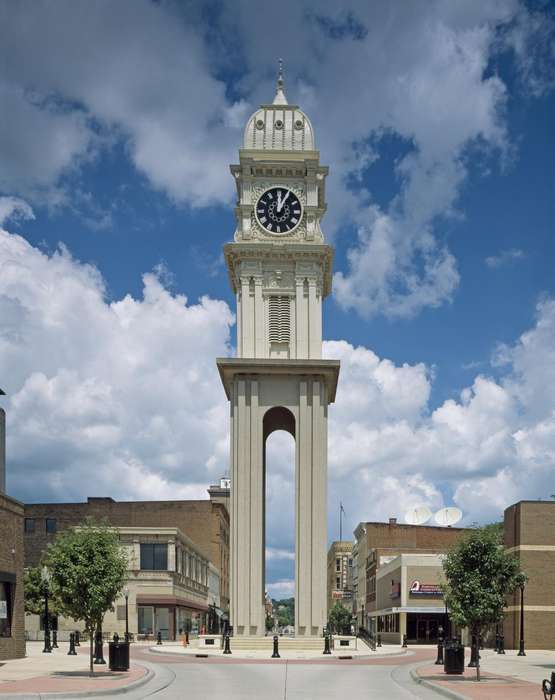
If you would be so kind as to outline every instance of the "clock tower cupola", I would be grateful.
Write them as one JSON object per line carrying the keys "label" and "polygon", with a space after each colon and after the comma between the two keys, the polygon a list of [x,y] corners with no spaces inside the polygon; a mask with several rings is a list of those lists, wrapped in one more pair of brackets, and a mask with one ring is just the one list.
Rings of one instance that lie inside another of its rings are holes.
{"label": "clock tower cupola", "polygon": [[261,105],[248,120],[244,133],[243,146],[239,152],[239,164],[230,166],[237,186],[236,227],[234,242],[225,246],[225,256],[237,302],[237,349],[239,357],[300,359],[321,358],[322,326],[322,301],[331,291],[332,248],[325,244],[320,222],[326,210],[325,185],[328,167],[320,165],[312,124],[306,114],[296,105],[287,104],[280,61],[280,69],[273,103]]}

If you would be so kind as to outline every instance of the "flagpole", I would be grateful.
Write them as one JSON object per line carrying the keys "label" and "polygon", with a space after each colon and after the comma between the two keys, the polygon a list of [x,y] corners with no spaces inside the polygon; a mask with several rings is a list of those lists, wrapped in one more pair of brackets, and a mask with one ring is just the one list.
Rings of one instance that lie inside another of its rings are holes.
{"label": "flagpole", "polygon": [[339,540],[342,541],[342,519],[343,507],[341,501],[340,504],[340,536]]}

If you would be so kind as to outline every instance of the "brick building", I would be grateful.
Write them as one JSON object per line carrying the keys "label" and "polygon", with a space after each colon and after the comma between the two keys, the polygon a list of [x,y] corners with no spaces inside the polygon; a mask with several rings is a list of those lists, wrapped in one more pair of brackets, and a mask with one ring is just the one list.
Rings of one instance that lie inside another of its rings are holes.
{"label": "brick building", "polygon": [[23,536],[24,505],[0,492],[0,660],[25,657],[25,639],[24,632],[25,626],[23,572],[24,557]]}
{"label": "brick building", "polygon": [[[464,534],[465,529],[461,528],[419,525],[399,524],[396,518],[390,518],[388,523],[371,522],[361,523],[357,527],[357,557],[356,568],[358,581],[360,581],[362,570],[365,571],[365,587],[364,610],[356,617],[363,621],[363,626],[367,629],[375,629],[380,610],[377,599],[377,578],[380,568],[389,564],[396,558],[403,554],[439,554],[444,552]],[[398,634],[407,634],[406,627],[401,629],[407,622],[407,615],[402,615],[395,624],[399,625]],[[358,594],[359,601],[357,607],[361,607],[360,594]]]}
{"label": "brick building", "polygon": [[[522,569],[529,577],[524,592],[524,629],[525,645],[527,649],[555,649],[555,501],[520,501],[506,509],[504,513],[504,541],[506,548],[518,558]],[[508,601],[504,623],[505,646],[516,650],[519,646],[520,630],[520,591],[517,591]]]}
{"label": "brick building", "polygon": [[229,513],[224,503],[207,500],[173,501],[116,501],[108,497],[89,497],[85,503],[47,503],[25,504],[24,539],[26,567],[38,565],[45,549],[60,531],[81,524],[87,518],[92,518],[96,521],[105,521],[117,528],[175,528],[188,537],[208,560],[212,562],[220,574],[220,603],[223,610],[229,609]]}
{"label": "brick building", "polygon": [[353,564],[353,541],[335,541],[331,545],[328,551],[327,558],[327,587],[328,615],[335,602],[339,601],[352,613],[353,593],[353,578],[352,574]]}

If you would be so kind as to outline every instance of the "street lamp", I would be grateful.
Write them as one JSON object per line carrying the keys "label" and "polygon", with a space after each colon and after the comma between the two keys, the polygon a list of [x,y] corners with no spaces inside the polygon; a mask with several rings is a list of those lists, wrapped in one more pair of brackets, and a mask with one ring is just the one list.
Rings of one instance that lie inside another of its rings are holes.
{"label": "street lamp", "polygon": [[518,656],[526,656],[524,644],[524,583],[520,587],[520,632],[519,649]]}
{"label": "street lamp", "polygon": [[123,592],[125,597],[125,629],[126,627],[125,636],[125,641],[129,643],[129,625],[128,606],[129,590],[128,586],[124,586]]}
{"label": "street lamp", "polygon": [[41,576],[43,584],[45,605],[44,606],[45,610],[44,615],[44,644],[43,653],[51,653],[52,651],[50,636],[48,601],[50,577],[50,573],[47,567],[45,565],[42,569]]}

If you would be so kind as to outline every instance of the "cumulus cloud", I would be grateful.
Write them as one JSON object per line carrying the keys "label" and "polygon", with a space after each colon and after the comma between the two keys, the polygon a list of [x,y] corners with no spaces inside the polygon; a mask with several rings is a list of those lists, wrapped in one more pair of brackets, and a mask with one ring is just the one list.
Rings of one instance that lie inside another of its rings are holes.
{"label": "cumulus cloud", "polygon": [[104,281],[96,268],[77,262],[63,246],[50,257],[38,251],[20,237],[1,230],[0,237],[0,374],[3,388],[10,396],[8,410],[9,488],[23,499],[57,500],[109,493],[116,497],[158,498],[204,496],[208,482],[227,471],[228,411],[214,364],[215,356],[229,354],[229,329],[234,320],[226,303],[205,297],[192,304],[183,295],[172,295],[154,272],[143,275],[143,298],[126,297],[110,302],[106,299]]}
{"label": "cumulus cloud", "polygon": [[[1,141],[0,187],[6,194],[24,196],[36,202],[85,208],[69,176],[104,150],[122,143],[130,161],[152,187],[165,193],[176,203],[204,206],[231,201],[234,186],[226,165],[235,160],[248,110],[272,97],[276,57],[287,47],[287,90],[314,120],[324,162],[331,164],[326,232],[332,237],[345,225],[357,227],[357,236],[347,255],[347,268],[336,273],[335,292],[339,305],[368,317],[381,313],[396,317],[412,317],[425,307],[436,307],[451,300],[459,282],[457,263],[442,234],[444,219],[458,216],[458,196],[468,177],[466,160],[469,148],[479,145],[481,152],[506,154],[511,145],[503,114],[507,93],[503,81],[486,69],[500,47],[510,47],[535,96],[547,90],[546,56],[550,48],[542,12],[531,13],[516,0],[487,3],[370,3],[354,0],[342,4],[311,1],[266,6],[263,14],[252,0],[214,7],[209,24],[201,3],[153,3],[146,0],[82,3],[65,0],[57,3],[23,2],[2,5],[0,18],[6,34],[1,48],[5,68],[0,86],[5,116]],[[383,140],[393,135],[403,144],[391,172],[397,186],[389,201],[375,201],[364,186],[364,176],[380,156]],[[109,212],[87,214],[92,226],[107,228],[111,223]]]}

